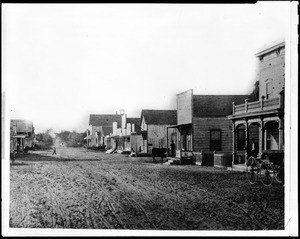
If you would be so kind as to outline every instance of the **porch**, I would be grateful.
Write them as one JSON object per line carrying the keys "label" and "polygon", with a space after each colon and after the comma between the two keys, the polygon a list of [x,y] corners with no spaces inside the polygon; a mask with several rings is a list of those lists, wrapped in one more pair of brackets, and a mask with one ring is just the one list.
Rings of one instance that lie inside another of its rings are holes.
{"label": "porch", "polygon": [[261,100],[252,102],[248,102],[246,98],[244,104],[235,105],[234,101],[233,104],[233,112],[232,117],[240,116],[245,114],[249,115],[250,114],[258,114],[256,113],[264,114],[269,112],[267,111],[271,111],[284,108],[284,99],[283,92],[281,92],[278,97],[269,99],[265,99],[264,95],[263,97],[262,95]]}
{"label": "porch", "polygon": [[232,121],[233,146],[232,155],[232,168],[242,168],[252,151],[252,146],[250,142],[252,140],[258,144],[258,148],[257,157],[265,157],[266,153],[268,155],[275,154],[279,152],[284,152],[284,107],[283,90],[277,98],[267,99],[266,101],[263,96],[260,101],[248,102],[246,99],[244,104],[238,105],[233,104],[233,114],[227,117]]}

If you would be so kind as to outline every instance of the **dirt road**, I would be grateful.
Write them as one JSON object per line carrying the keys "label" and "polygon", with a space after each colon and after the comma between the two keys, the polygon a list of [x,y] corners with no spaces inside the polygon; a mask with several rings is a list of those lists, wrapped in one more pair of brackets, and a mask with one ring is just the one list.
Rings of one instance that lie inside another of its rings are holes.
{"label": "dirt road", "polygon": [[52,156],[52,151],[35,151],[22,158],[18,158],[10,170],[10,226],[17,228],[74,228],[121,229],[200,230],[239,230],[284,229],[284,186],[275,183],[270,187],[265,187],[261,184],[249,185],[244,174],[211,167],[167,165],[159,163],[153,163],[151,158],[131,158],[127,156],[118,154],[110,155],[99,152],[90,152],[82,148],[57,148],[57,155]]}

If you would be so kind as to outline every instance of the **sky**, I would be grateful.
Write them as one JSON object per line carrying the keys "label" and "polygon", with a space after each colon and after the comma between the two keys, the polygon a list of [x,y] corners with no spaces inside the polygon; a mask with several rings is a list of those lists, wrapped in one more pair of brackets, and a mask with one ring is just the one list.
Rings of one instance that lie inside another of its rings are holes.
{"label": "sky", "polygon": [[285,40],[289,33],[290,19],[290,2],[279,2],[275,1],[252,4],[236,4],[232,5],[210,4],[206,5],[202,4],[2,4],[2,92],[5,92],[5,106],[10,118],[32,120],[37,133],[52,128],[56,132],[63,130],[75,130],[83,133],[88,127],[89,114],[114,114],[123,108],[128,117],[140,117],[141,109],[176,109],[176,94],[193,88],[194,94],[238,94],[250,94],[257,79],[258,60],[254,55],[267,47]]}

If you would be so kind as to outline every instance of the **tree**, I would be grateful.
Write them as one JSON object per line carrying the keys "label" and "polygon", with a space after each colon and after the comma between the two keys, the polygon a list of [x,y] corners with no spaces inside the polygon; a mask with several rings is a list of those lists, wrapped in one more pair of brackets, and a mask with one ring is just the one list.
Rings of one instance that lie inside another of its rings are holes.
{"label": "tree", "polygon": [[251,99],[257,101],[255,100],[259,100],[259,81],[256,81],[254,84],[254,88],[251,94],[250,93]]}
{"label": "tree", "polygon": [[38,141],[37,146],[40,146],[42,148],[51,148],[53,146],[54,140],[53,136],[52,133],[53,135],[53,130],[51,129],[47,129],[45,133],[38,133],[36,136],[36,140]]}
{"label": "tree", "polygon": [[62,130],[61,133],[59,133],[56,135],[60,142],[64,143],[67,146],[71,147],[75,147],[84,145],[84,139],[86,135],[86,133],[78,133],[75,131],[69,132],[71,131],[66,131]]}

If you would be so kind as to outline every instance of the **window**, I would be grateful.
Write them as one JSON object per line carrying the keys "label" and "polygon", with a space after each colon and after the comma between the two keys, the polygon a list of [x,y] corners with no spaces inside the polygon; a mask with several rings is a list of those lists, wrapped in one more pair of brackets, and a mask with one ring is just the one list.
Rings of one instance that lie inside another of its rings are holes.
{"label": "window", "polygon": [[210,151],[221,151],[221,129],[213,129],[211,130],[210,131]]}
{"label": "window", "polygon": [[266,99],[270,99],[272,94],[272,80],[270,79],[268,79],[266,83]]}
{"label": "window", "polygon": [[245,148],[245,129],[238,129],[237,132],[237,150],[244,150]]}

